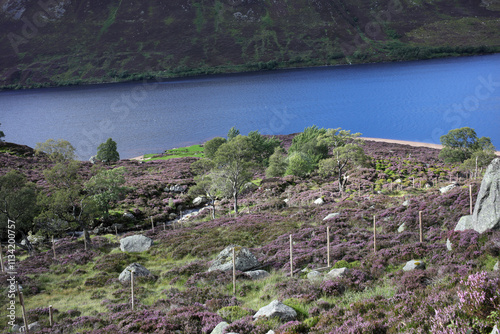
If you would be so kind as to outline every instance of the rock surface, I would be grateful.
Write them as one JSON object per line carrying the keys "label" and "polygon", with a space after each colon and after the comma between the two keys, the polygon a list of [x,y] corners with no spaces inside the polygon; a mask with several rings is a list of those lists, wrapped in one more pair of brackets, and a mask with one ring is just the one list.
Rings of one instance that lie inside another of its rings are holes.
{"label": "rock surface", "polygon": [[425,264],[423,261],[419,260],[411,260],[410,262],[409,260],[403,268],[403,271],[409,271],[417,269],[425,269]]}
{"label": "rock surface", "polygon": [[327,215],[323,220],[326,220],[334,218],[340,215],[340,213],[331,213]]}
{"label": "rock surface", "polygon": [[254,320],[260,317],[264,317],[271,318],[276,317],[283,321],[291,321],[296,319],[297,315],[296,311],[292,308],[282,303],[275,299],[274,301],[258,310],[258,312],[253,316]]}
{"label": "rock surface", "polygon": [[318,281],[322,280],[322,275],[319,271],[313,270],[307,274],[307,278],[312,281]]}
{"label": "rock surface", "polygon": [[468,229],[472,229],[480,233],[482,233],[490,229],[495,229],[500,228],[500,158],[495,158],[488,167],[481,183],[480,189],[477,198],[472,216],[463,216],[459,221],[454,231],[459,231]]}
{"label": "rock surface", "polygon": [[230,245],[221,251],[208,270],[209,271],[219,270],[224,271],[232,270],[233,266],[232,261],[232,253],[233,247],[235,250],[235,266],[236,270],[243,271],[247,271],[259,266],[261,264],[258,260],[247,248],[236,245]]}
{"label": "rock surface", "polygon": [[500,268],[499,267],[499,263],[500,265],[499,261],[497,261],[493,268],[493,271],[498,271]]}
{"label": "rock surface", "polygon": [[453,183],[449,185],[448,186],[442,187],[439,189],[442,195],[443,194],[444,194],[457,187],[457,184],[455,183]]}
{"label": "rock surface", "polygon": [[212,330],[211,334],[222,334],[225,328],[229,326],[229,323],[225,322],[221,322]]}
{"label": "rock surface", "polygon": [[200,196],[196,197],[193,201],[193,205],[198,206],[199,206],[208,202],[207,198],[205,197]]}
{"label": "rock surface", "polygon": [[267,271],[263,270],[253,270],[255,271],[250,271],[244,272],[253,280],[257,280],[266,278],[270,276],[270,275]]}
{"label": "rock surface", "polygon": [[314,203],[316,205],[322,205],[324,204],[324,200],[321,198],[319,198],[315,200]]}
{"label": "rock surface", "polygon": [[349,269],[345,267],[341,268],[339,268],[333,269],[324,276],[326,276],[330,279],[334,279],[342,277],[346,275],[349,271]]}
{"label": "rock surface", "polygon": [[402,223],[398,228],[398,233],[401,233],[405,231],[406,230],[405,223]]}
{"label": "rock surface", "polygon": [[153,241],[152,239],[142,235],[136,235],[132,236],[126,237],[120,240],[120,247],[121,251],[126,252],[141,252],[146,251],[153,245]]}
{"label": "rock surface", "polygon": [[449,239],[447,237],[446,246],[446,247],[448,251],[452,251],[453,247],[453,245]]}
{"label": "rock surface", "polygon": [[123,283],[131,280],[131,273],[133,270],[134,274],[134,278],[137,277],[141,277],[150,276],[151,274],[149,270],[148,270],[143,266],[137,263],[133,263],[128,266],[120,273],[119,277],[119,281]]}

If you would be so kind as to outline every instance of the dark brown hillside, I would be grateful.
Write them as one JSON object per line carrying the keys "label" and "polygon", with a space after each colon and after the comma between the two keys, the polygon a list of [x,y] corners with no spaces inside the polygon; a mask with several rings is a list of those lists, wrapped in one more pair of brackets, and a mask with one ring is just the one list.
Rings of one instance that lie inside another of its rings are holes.
{"label": "dark brown hillside", "polygon": [[23,0],[3,0],[0,10],[0,85],[6,88],[15,88],[84,83],[108,82],[202,74],[267,69],[286,67],[417,59],[474,54],[499,51],[500,1],[483,2],[466,0],[448,1],[405,1],[394,0],[370,1],[316,0],[312,1],[296,0],[286,2],[246,0],[190,0],[125,2],[120,0],[42,2]]}

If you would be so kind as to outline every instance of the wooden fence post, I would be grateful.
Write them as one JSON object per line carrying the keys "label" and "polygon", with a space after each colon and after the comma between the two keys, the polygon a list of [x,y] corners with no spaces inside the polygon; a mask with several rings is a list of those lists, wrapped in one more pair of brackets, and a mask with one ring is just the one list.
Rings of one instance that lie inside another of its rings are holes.
{"label": "wooden fence post", "polygon": [[233,295],[237,294],[236,293],[236,274],[235,257],[235,248],[234,246],[232,250],[232,254],[233,276]]}
{"label": "wooden fence post", "polygon": [[330,228],[331,227],[327,226],[327,267],[330,267]]}
{"label": "wooden fence post", "polygon": [[54,238],[52,235],[52,243],[53,257],[55,261],[56,258],[55,245]]}
{"label": "wooden fence post", "polygon": [[154,224],[152,216],[150,217],[151,221],[152,228],[153,234],[155,231]]}
{"label": "wooden fence post", "polygon": [[373,230],[374,246],[374,251],[376,254],[377,249],[376,248],[376,217],[374,214],[373,219]]}
{"label": "wooden fence post", "polygon": [[422,211],[419,211],[419,223],[420,239],[420,243],[424,242],[423,241],[423,237],[422,220]]}
{"label": "wooden fence post", "polygon": [[132,269],[131,274],[131,303],[132,309],[133,311],[135,307],[134,298],[134,272]]}
{"label": "wooden fence post", "polygon": [[469,185],[469,189],[470,205],[470,213],[472,216],[473,212],[473,204],[472,189],[472,185]]}
{"label": "wooden fence post", "polygon": [[49,323],[51,328],[54,324],[53,319],[53,306],[51,305],[49,305]]}
{"label": "wooden fence post", "polygon": [[164,222],[163,225],[164,229],[163,229],[165,232],[166,228],[166,222]]}
{"label": "wooden fence post", "polygon": [[290,247],[290,276],[292,279],[293,275],[293,243],[292,234],[289,235]]}
{"label": "wooden fence post", "polygon": [[25,308],[23,295],[21,291],[19,290],[19,286],[17,283],[17,290],[19,298],[20,303],[22,308],[22,313],[25,330],[26,333],[29,333],[28,321],[27,319],[26,312]]}
{"label": "wooden fence post", "polygon": [[84,243],[84,248],[86,252],[87,250],[87,245],[85,233],[84,231],[83,235]]}
{"label": "wooden fence post", "polygon": [[115,225],[115,234],[118,239],[117,227],[116,223]]}

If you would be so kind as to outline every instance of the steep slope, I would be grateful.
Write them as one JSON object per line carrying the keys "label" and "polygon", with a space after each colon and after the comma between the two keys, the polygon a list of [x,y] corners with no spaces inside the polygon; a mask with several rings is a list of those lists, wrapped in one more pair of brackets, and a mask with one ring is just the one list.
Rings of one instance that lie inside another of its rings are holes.
{"label": "steep slope", "polygon": [[107,82],[250,70],[269,69],[284,67],[429,58],[439,56],[482,53],[497,51],[500,44],[500,2],[496,0],[479,2],[466,0],[444,1],[385,0],[381,1],[309,0],[278,1],[262,0],[189,0],[125,2],[121,0],[79,1],[57,1],[3,0],[0,9],[0,28],[3,33],[0,37],[0,85],[6,88],[32,87],[81,83]]}

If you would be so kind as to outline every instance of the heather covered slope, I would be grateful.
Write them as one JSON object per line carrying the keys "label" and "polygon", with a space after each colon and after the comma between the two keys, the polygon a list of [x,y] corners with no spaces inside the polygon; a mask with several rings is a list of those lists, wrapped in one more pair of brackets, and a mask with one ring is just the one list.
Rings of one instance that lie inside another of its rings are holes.
{"label": "heather covered slope", "polygon": [[373,1],[357,1],[296,0],[285,2],[261,1],[152,1],[130,2],[103,0],[99,1],[43,1],[5,0],[0,10],[0,86],[13,88],[134,80],[145,78],[161,78],[211,73],[232,72],[287,67],[417,59],[445,56],[465,55],[497,51],[500,45],[499,34],[499,1],[403,1],[395,0]]}
{"label": "heather covered slope", "polygon": [[[153,213],[155,222],[170,222],[163,211],[178,212],[178,206],[190,207],[192,199],[183,194],[163,191],[166,186],[176,185],[189,187],[193,181],[189,170],[190,158],[148,162],[122,161],[118,164],[127,168],[127,182],[136,187],[115,207],[117,220],[124,209],[137,208],[135,225],[156,242],[150,250],[139,254],[121,253],[117,238],[112,234],[93,236],[93,248],[85,252],[82,239],[63,238],[57,244],[55,261],[46,245],[41,245],[39,253],[31,257],[18,253],[19,264],[18,277],[23,287],[30,323],[38,319],[47,333],[209,333],[222,319],[231,324],[225,332],[266,334],[271,328],[277,333],[464,333],[475,324],[474,333],[491,333],[491,323],[498,323],[498,302],[487,302],[498,290],[498,272],[492,271],[500,253],[500,231],[489,231],[480,235],[474,231],[454,232],[455,223],[469,211],[468,185],[472,183],[475,200],[480,180],[459,180],[460,186],[442,195],[438,188],[459,176],[455,167],[439,163],[437,150],[393,144],[366,142],[365,151],[372,159],[372,164],[351,174],[347,192],[341,196],[334,180],[322,178],[315,174],[307,178],[288,177],[267,179],[254,178],[257,185],[243,195],[239,217],[231,215],[231,203],[226,200],[219,201],[217,218],[211,221],[208,210],[164,230],[161,224],[151,231],[148,216]],[[261,281],[253,281],[239,272],[236,295],[232,295],[231,273],[207,272],[210,263],[220,251],[232,243],[250,248],[271,276]],[[326,266],[326,226],[331,229],[331,258],[333,267],[350,267],[350,273],[341,279],[316,282],[306,279],[307,272]],[[278,299],[297,310],[298,318],[290,323],[264,319],[253,321],[251,315],[274,299]],[[117,281],[119,273],[133,261],[149,269],[154,276],[136,282],[136,311],[130,311],[130,286]],[[16,157],[1,153],[2,166],[21,169],[42,187],[44,179],[30,165],[45,168],[43,159]],[[404,272],[402,267],[411,259],[423,260],[427,269]],[[289,234],[294,240],[294,278],[289,277]],[[48,304],[57,308],[55,329],[47,329]],[[373,252],[372,223],[375,214],[378,236],[377,253]],[[424,241],[419,243],[418,212],[423,215]],[[3,309],[0,314],[1,327],[5,329],[6,319]],[[447,237],[454,246],[451,252],[446,247]],[[2,287],[6,287],[6,275],[0,275]],[[324,220],[329,213],[340,213],[336,217]],[[316,205],[312,202],[321,197],[324,205]],[[403,222],[407,230],[397,232]],[[3,305],[7,299],[6,294],[1,295]],[[82,174],[89,167],[83,163]]]}

